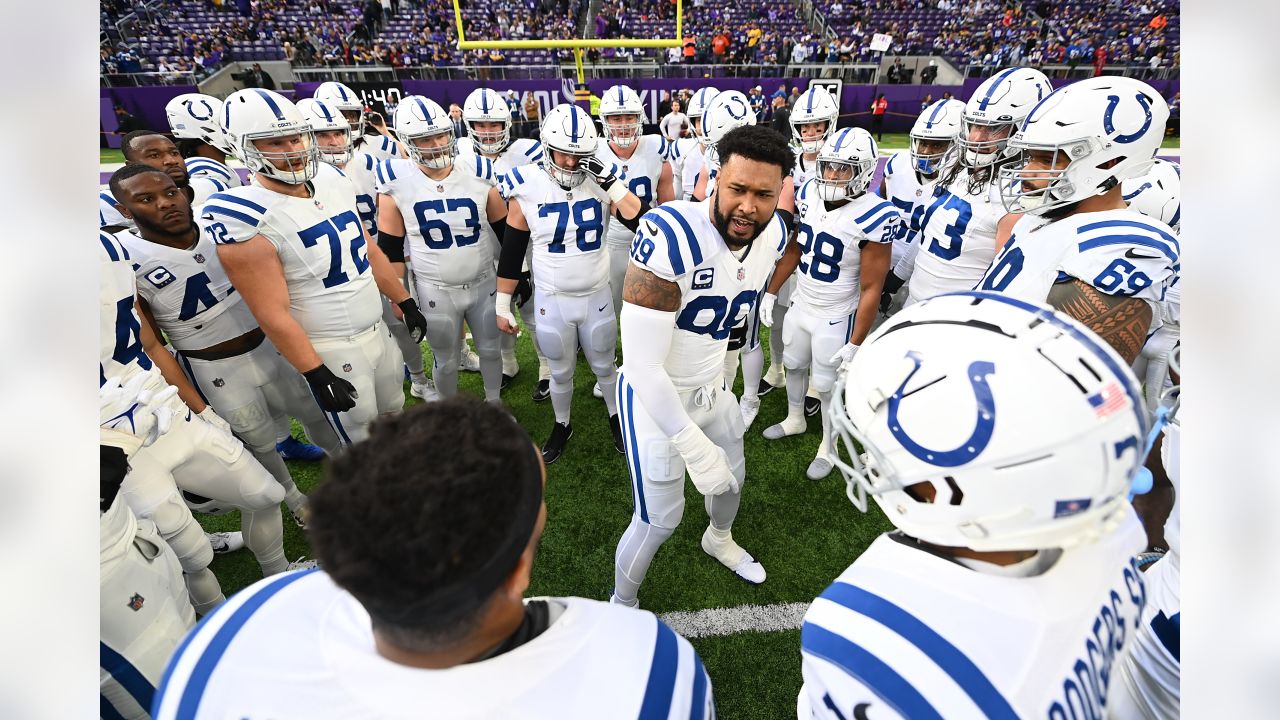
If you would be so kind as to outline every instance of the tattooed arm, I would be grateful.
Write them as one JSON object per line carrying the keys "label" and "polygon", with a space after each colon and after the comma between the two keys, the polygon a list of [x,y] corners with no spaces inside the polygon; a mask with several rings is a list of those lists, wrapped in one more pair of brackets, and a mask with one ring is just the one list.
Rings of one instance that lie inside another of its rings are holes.
{"label": "tattooed arm", "polygon": [[633,263],[628,266],[624,280],[623,294],[624,308],[627,303],[664,312],[674,312],[680,308],[681,292],[677,283],[661,279],[651,272]]}
{"label": "tattooed arm", "polygon": [[1130,364],[1136,359],[1146,339],[1152,318],[1152,310],[1146,301],[1131,297],[1109,295],[1078,279],[1057,283],[1050,290],[1047,300],[1048,304],[1085,325],[1096,333]]}

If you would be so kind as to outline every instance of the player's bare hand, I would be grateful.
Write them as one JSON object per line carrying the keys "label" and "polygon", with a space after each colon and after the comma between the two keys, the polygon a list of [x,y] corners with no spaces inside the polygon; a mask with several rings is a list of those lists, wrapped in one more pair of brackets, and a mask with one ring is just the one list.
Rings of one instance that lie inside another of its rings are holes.
{"label": "player's bare hand", "polygon": [[510,335],[516,335],[518,328],[515,322],[514,317],[509,315],[505,316],[497,316],[497,326],[500,331]]}

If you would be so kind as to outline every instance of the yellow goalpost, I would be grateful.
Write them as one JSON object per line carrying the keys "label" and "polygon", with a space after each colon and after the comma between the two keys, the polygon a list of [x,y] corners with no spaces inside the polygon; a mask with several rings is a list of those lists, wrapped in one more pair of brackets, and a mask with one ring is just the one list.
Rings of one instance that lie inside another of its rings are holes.
{"label": "yellow goalpost", "polygon": [[575,66],[579,83],[585,82],[583,63],[583,56],[586,49],[611,47],[616,48],[656,48],[679,47],[683,44],[682,23],[682,0],[676,0],[675,37],[671,39],[609,38],[588,38],[549,40],[467,40],[464,35],[462,11],[459,0],[453,0],[453,4],[458,40],[457,47],[461,50],[492,49],[572,49],[574,53]]}

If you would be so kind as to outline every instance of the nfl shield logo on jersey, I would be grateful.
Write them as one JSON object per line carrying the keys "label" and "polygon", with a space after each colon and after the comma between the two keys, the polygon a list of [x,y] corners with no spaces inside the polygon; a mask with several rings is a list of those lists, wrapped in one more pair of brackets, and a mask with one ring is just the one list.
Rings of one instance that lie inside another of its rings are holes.
{"label": "nfl shield logo on jersey", "polygon": [[224,387],[225,383],[224,379],[219,377],[214,379],[211,383],[216,387]]}
{"label": "nfl shield logo on jersey", "polygon": [[343,371],[348,373],[352,371],[352,365],[349,363],[344,363],[342,367]]}
{"label": "nfl shield logo on jersey", "polygon": [[193,259],[198,263],[204,264],[206,261],[205,257],[200,253],[194,253]]}
{"label": "nfl shield logo on jersey", "polygon": [[737,279],[740,281],[744,280],[746,275],[745,268],[740,267],[737,272]]}
{"label": "nfl shield logo on jersey", "polygon": [[145,602],[145,600],[140,594],[134,593],[126,605],[132,610],[136,612],[141,610]]}

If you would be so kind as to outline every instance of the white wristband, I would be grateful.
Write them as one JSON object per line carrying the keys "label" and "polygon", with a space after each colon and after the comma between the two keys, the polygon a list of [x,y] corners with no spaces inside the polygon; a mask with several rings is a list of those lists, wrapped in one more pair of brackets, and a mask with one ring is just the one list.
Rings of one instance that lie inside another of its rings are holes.
{"label": "white wristband", "polygon": [[615,181],[606,193],[611,203],[616,204],[620,203],[629,193],[628,189],[621,180],[615,179]]}
{"label": "white wristband", "polygon": [[513,317],[512,309],[511,305],[512,301],[512,294],[503,292],[496,292],[495,311],[498,316]]}

